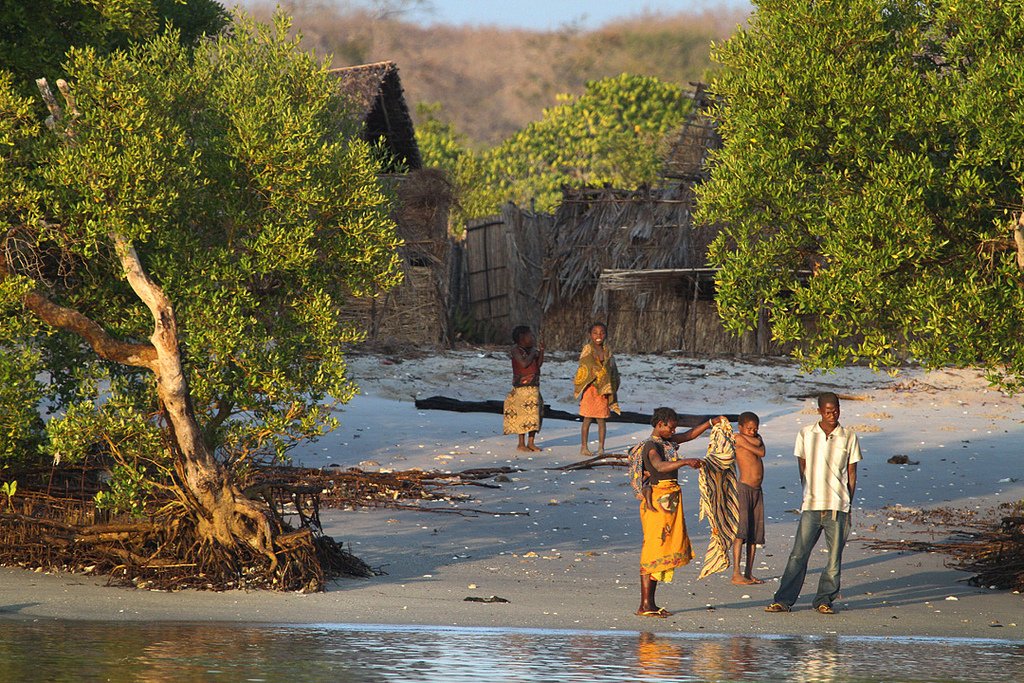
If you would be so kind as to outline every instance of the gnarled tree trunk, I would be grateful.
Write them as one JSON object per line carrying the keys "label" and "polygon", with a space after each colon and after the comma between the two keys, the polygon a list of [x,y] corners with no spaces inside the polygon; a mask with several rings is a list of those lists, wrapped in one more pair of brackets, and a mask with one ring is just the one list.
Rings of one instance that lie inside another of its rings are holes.
{"label": "gnarled tree trunk", "polygon": [[[136,251],[124,237],[115,234],[110,236],[125,275],[132,289],[153,314],[154,328],[149,343],[129,342],[112,337],[102,326],[79,311],[56,304],[42,290],[31,291],[23,297],[24,306],[48,325],[79,335],[101,357],[110,361],[151,370],[156,377],[158,398],[173,436],[175,470],[179,480],[181,501],[193,514],[197,534],[202,542],[221,547],[229,552],[243,544],[269,559],[269,574],[273,574],[278,564],[275,548],[275,532],[279,531],[269,508],[265,503],[247,498],[232,480],[230,471],[216,460],[204,438],[193,409],[180,351],[177,324],[172,303],[163,291],[147,274]],[[0,280],[13,275],[14,270],[6,259],[4,250],[0,249]]]}
{"label": "gnarled tree trunk", "polygon": [[271,572],[276,566],[270,513],[266,506],[245,497],[232,482],[228,472],[215,458],[205,440],[195,416],[181,359],[177,323],[172,304],[164,292],[147,274],[135,249],[124,237],[112,233],[111,238],[129,285],[150,311],[154,320],[154,331],[150,338],[156,357],[147,365],[156,375],[158,397],[173,432],[176,448],[175,468],[188,495],[190,505],[199,513],[198,528],[201,537],[229,548],[241,541],[270,558]]}

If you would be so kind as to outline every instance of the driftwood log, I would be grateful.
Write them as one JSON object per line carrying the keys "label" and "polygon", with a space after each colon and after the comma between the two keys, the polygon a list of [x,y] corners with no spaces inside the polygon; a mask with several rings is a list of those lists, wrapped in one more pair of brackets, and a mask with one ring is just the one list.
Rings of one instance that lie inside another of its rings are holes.
{"label": "driftwood log", "polygon": [[[416,408],[424,410],[438,410],[467,413],[472,412],[503,414],[504,410],[503,402],[498,400],[474,401],[467,401],[441,396],[433,396],[425,399],[416,399],[415,404]],[[608,421],[615,423],[640,424],[649,425],[651,417],[649,414],[630,411],[623,411],[620,415],[612,414]],[[581,419],[579,415],[566,411],[554,409],[546,403],[544,409],[544,419],[577,421]],[[710,419],[717,417],[717,415],[696,415],[679,413],[679,426],[686,428],[694,427]],[[725,414],[730,421],[735,422],[739,416],[735,414]]]}

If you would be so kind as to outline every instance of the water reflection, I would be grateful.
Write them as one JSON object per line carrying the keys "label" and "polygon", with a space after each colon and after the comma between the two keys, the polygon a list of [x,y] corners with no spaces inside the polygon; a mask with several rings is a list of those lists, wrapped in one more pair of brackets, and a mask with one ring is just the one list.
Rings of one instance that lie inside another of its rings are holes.
{"label": "water reflection", "polygon": [[750,638],[701,639],[695,643],[693,670],[700,679],[710,681],[763,680],[767,672],[758,671],[753,668],[759,660],[756,650],[757,640]]}
{"label": "water reflection", "polygon": [[313,627],[149,623],[27,622],[7,620],[0,627],[0,681],[95,681],[163,683],[190,681],[337,681],[343,683],[373,683],[389,681],[513,682],[610,681],[792,681],[796,682],[1024,680],[1024,642],[836,637],[827,638],[714,636],[679,634],[328,625]]}

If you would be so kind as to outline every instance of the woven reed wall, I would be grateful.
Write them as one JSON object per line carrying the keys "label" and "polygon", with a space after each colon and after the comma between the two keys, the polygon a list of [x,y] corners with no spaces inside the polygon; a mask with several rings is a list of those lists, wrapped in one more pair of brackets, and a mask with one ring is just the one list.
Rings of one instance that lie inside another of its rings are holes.
{"label": "woven reed wall", "polygon": [[435,271],[432,267],[406,266],[404,282],[389,292],[369,297],[352,298],[345,307],[341,316],[344,321],[353,323],[360,328],[367,331],[367,341],[374,344],[403,345],[443,345],[447,343],[446,330],[447,311],[443,302],[438,296],[435,281]]}
{"label": "woven reed wall", "polygon": [[675,351],[695,356],[769,354],[779,352],[765,342],[763,332],[749,332],[738,338],[729,334],[720,321],[713,301],[700,299],[694,301],[690,292],[676,287],[663,287],[647,294],[646,300],[639,300],[630,292],[608,292],[608,310],[593,312],[592,295],[582,291],[574,300],[555,305],[545,313],[541,328],[544,341],[549,349],[570,351],[579,349],[588,338],[590,325],[595,321],[605,322],[609,329],[609,344],[618,353],[660,353]]}

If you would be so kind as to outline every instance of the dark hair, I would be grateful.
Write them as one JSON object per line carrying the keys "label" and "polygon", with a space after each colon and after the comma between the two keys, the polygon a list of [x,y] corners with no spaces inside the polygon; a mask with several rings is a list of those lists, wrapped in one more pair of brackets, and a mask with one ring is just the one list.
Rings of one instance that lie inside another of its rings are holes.
{"label": "dark hair", "polygon": [[759,417],[755,413],[747,411],[740,414],[737,421],[739,425],[747,424],[753,422],[759,424]]}
{"label": "dark hair", "polygon": [[817,401],[818,409],[822,408],[826,405],[832,405],[839,406],[839,398],[834,392],[825,392],[818,395]]}
{"label": "dark hair", "polygon": [[660,423],[664,423],[666,424],[673,421],[678,422],[679,418],[678,414],[674,409],[667,407],[660,407],[654,410],[651,420],[651,425],[656,426]]}
{"label": "dark hair", "polygon": [[531,332],[530,326],[520,325],[513,328],[512,333],[512,339],[514,343],[518,344],[521,338],[526,334]]}
{"label": "dark hair", "polygon": [[588,329],[588,331],[592,332],[594,328],[599,327],[603,329],[607,335],[607,326],[604,322],[596,321],[592,323]]}

